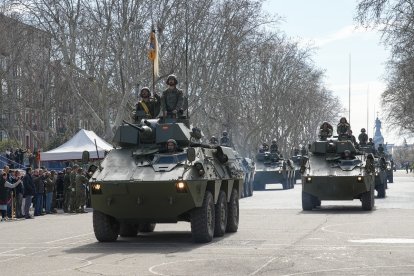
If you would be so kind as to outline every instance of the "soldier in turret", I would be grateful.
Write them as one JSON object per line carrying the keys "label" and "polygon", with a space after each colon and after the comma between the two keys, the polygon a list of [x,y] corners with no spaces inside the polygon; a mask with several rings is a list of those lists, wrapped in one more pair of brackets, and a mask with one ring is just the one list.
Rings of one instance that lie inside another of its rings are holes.
{"label": "soldier in turret", "polygon": [[161,107],[163,114],[164,119],[168,117],[171,118],[176,118],[178,114],[183,112],[183,107],[184,101],[183,92],[176,87],[178,83],[177,79],[175,75],[170,75],[167,79],[166,83],[169,87],[162,93],[161,102]]}
{"label": "soldier in turret", "polygon": [[176,140],[172,139],[169,139],[167,142],[167,149],[168,153],[173,154],[177,152],[178,148],[178,146]]}
{"label": "soldier in turret", "polygon": [[319,136],[321,140],[325,141],[327,138],[332,136],[333,129],[332,125],[327,122],[324,122],[321,126],[319,132]]}
{"label": "soldier in turret", "polygon": [[350,124],[347,121],[345,117],[342,117],[340,120],[339,124],[337,126],[337,133],[339,137],[339,140],[344,140],[349,139]]}
{"label": "soldier in turret", "polygon": [[158,115],[160,111],[161,104],[161,100],[160,96],[156,93],[154,93],[154,97],[151,97],[151,93],[149,88],[147,87],[143,87],[140,92],[140,95],[142,99],[136,105],[136,109],[134,118],[135,122],[139,122],[143,119],[149,119],[156,118]]}
{"label": "soldier in turret", "polygon": [[220,145],[222,146],[231,147],[232,145],[232,144],[229,137],[228,138],[228,133],[227,131],[223,131],[222,133],[222,137],[220,139]]}
{"label": "soldier in turret", "polygon": [[366,131],[364,127],[363,129],[362,127],[361,132],[358,137],[359,143],[362,147],[363,146],[367,145],[368,138],[368,134],[367,136]]}
{"label": "soldier in turret", "polygon": [[272,143],[270,147],[270,152],[273,153],[279,153],[278,148],[277,142],[276,140],[272,140]]}
{"label": "soldier in turret", "polygon": [[210,145],[218,145],[218,139],[214,136],[212,136],[209,141]]}

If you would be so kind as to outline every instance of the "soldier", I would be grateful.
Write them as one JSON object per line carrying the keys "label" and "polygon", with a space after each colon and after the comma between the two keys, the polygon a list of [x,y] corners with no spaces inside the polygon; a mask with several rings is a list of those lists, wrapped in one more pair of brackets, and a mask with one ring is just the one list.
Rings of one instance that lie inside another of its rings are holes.
{"label": "soldier", "polygon": [[324,122],[321,126],[319,132],[319,136],[321,140],[325,141],[327,138],[332,136],[333,129],[332,125],[327,122]]}
{"label": "soldier", "polygon": [[368,134],[367,136],[366,131],[364,127],[363,129],[362,127],[361,132],[358,137],[359,143],[361,146],[365,146],[367,144],[368,138]]}
{"label": "soldier", "polygon": [[137,103],[136,106],[135,117],[134,115],[135,122],[139,122],[144,118],[149,119],[156,118],[158,115],[160,111],[161,104],[161,100],[160,96],[156,93],[154,91],[154,97],[151,97],[151,93],[149,88],[147,87],[143,87],[140,92],[140,97],[141,95],[142,100]]}
{"label": "soldier", "polygon": [[214,136],[212,136],[209,141],[210,143],[210,145],[218,145],[218,139]]}
{"label": "soldier", "polygon": [[278,148],[277,142],[276,140],[272,140],[272,142],[270,148],[270,152],[273,153],[279,153]]}
{"label": "soldier", "polygon": [[295,147],[293,150],[293,156],[298,156],[300,152],[298,148]]}
{"label": "soldier", "polygon": [[86,186],[88,182],[88,181],[87,177],[83,174],[83,169],[78,167],[77,172],[77,173],[75,177],[76,189],[76,197],[75,212],[78,213],[86,213],[88,212],[84,210],[86,202]]}
{"label": "soldier", "polygon": [[232,147],[231,142],[228,136],[228,132],[227,131],[223,131],[222,133],[222,137],[220,139],[220,144],[221,146]]}
{"label": "soldier", "polygon": [[169,139],[167,142],[167,149],[168,153],[169,153],[173,154],[177,152],[177,146],[178,148],[177,142],[173,139]]}
{"label": "soldier", "polygon": [[350,125],[347,121],[345,117],[342,117],[340,120],[339,124],[337,126],[337,133],[339,137],[339,140],[344,140],[349,138]]}
{"label": "soldier", "polygon": [[71,189],[70,196],[70,211],[71,213],[75,213],[76,209],[76,176],[79,165],[75,164],[74,166],[73,164],[72,170],[70,173],[70,185]]}
{"label": "soldier", "polygon": [[163,112],[163,117],[176,118],[178,112],[183,113],[183,107],[184,101],[183,92],[176,87],[178,83],[177,79],[175,75],[169,75],[166,82],[169,87],[163,93],[161,99],[161,108]]}
{"label": "soldier", "polygon": [[352,130],[350,129],[348,133],[350,134],[348,136],[352,143],[356,146],[358,145],[358,142],[357,144],[356,139],[354,135],[353,134]]}
{"label": "soldier", "polygon": [[63,196],[64,198],[63,209],[65,213],[69,212],[69,210],[71,199],[71,192],[72,192],[70,179],[71,171],[72,169],[69,167],[67,167],[65,171],[63,189]]}
{"label": "soldier", "polygon": [[307,155],[307,151],[305,147],[306,146],[302,146],[301,151],[301,155],[303,156]]}

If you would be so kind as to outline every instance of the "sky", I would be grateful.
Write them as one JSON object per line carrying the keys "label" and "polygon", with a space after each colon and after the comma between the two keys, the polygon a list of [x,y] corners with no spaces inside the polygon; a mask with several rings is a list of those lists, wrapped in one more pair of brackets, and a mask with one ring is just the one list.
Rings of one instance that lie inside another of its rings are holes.
{"label": "sky", "polygon": [[389,51],[381,42],[381,34],[375,30],[367,30],[358,26],[354,19],[356,12],[357,1],[351,0],[266,0],[263,4],[263,11],[282,17],[282,22],[278,25],[279,29],[292,39],[304,45],[312,45],[315,49],[312,57],[316,66],[325,72],[324,82],[326,87],[339,97],[344,108],[349,109],[349,90],[351,90],[351,114],[350,119],[347,112],[343,115],[350,121],[355,137],[359,135],[361,128],[366,128],[370,138],[374,133],[375,119],[377,115],[382,122],[382,133],[386,143],[402,144],[404,137],[398,136],[385,122],[380,103],[380,98],[387,85],[384,80],[385,72],[385,64],[389,56]]}

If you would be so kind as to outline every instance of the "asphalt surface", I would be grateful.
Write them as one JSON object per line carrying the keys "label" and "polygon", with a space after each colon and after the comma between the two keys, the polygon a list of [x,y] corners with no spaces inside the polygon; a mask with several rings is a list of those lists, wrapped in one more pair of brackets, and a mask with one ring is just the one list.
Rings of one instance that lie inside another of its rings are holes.
{"label": "asphalt surface", "polygon": [[114,243],[98,243],[94,237],[92,225],[92,214],[61,214],[38,217],[32,220],[9,221],[0,223],[0,275],[414,275],[414,175],[398,171],[389,187],[386,199],[376,199],[374,212],[362,211],[360,201],[323,201],[320,209],[304,212],[301,208],[301,187],[298,183],[293,190],[283,190],[277,185],[268,185],[268,190],[255,193],[253,197],[242,199],[240,203],[240,224],[238,233],[227,234],[222,238],[216,238],[209,244],[192,244],[189,223],[167,224],[158,224],[154,232],[133,238],[120,238]]}

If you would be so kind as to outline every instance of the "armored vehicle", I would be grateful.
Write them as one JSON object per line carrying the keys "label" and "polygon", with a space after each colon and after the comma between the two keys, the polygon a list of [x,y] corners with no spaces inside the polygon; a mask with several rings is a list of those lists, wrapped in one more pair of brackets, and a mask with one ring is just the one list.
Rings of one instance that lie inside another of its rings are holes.
{"label": "armored vehicle", "polygon": [[253,186],[255,167],[255,165],[252,159],[248,158],[244,158],[238,157],[237,160],[238,160],[243,171],[244,178],[243,183],[244,183],[243,188],[242,197],[249,197],[253,195],[253,190],[254,190]]}
{"label": "armored vehicle", "polygon": [[387,165],[384,157],[377,154],[379,153],[374,150],[374,148],[368,145],[363,145],[365,146],[360,145],[359,150],[364,153],[367,154],[373,154],[374,158],[375,174],[375,189],[377,192],[377,197],[380,198],[385,198],[386,196],[387,182]]}
{"label": "armored vehicle", "polygon": [[177,119],[163,119],[143,120],[138,124],[125,123],[118,128],[113,141],[118,146],[109,152],[90,180],[91,192],[91,201],[93,209],[93,227],[97,240],[103,242],[115,241],[118,237],[134,237],[140,232],[153,232],[157,223],[175,223],[179,221],[189,221],[194,242],[210,242],[214,236],[222,236],[227,232],[234,232],[238,231],[239,211],[239,201],[243,188],[243,172],[232,149],[226,147],[205,145],[191,141],[199,139],[189,128],[189,120],[183,116]]}
{"label": "armored vehicle", "polygon": [[273,153],[268,151],[265,151],[257,153],[256,158],[256,165],[254,177],[254,190],[266,190],[266,184],[272,184],[281,183],[284,190],[294,188],[295,178],[295,171],[291,160],[288,159],[286,160],[280,157],[279,153]]}
{"label": "armored vehicle", "polygon": [[373,160],[373,156],[357,151],[352,142],[348,140],[340,141],[336,139],[329,139],[331,140],[315,141],[310,145],[308,158],[303,158],[301,169],[302,173],[302,206],[303,210],[310,210],[321,205],[321,200],[347,200],[360,199],[362,202],[362,210],[372,210],[374,206],[374,193],[375,185]]}

